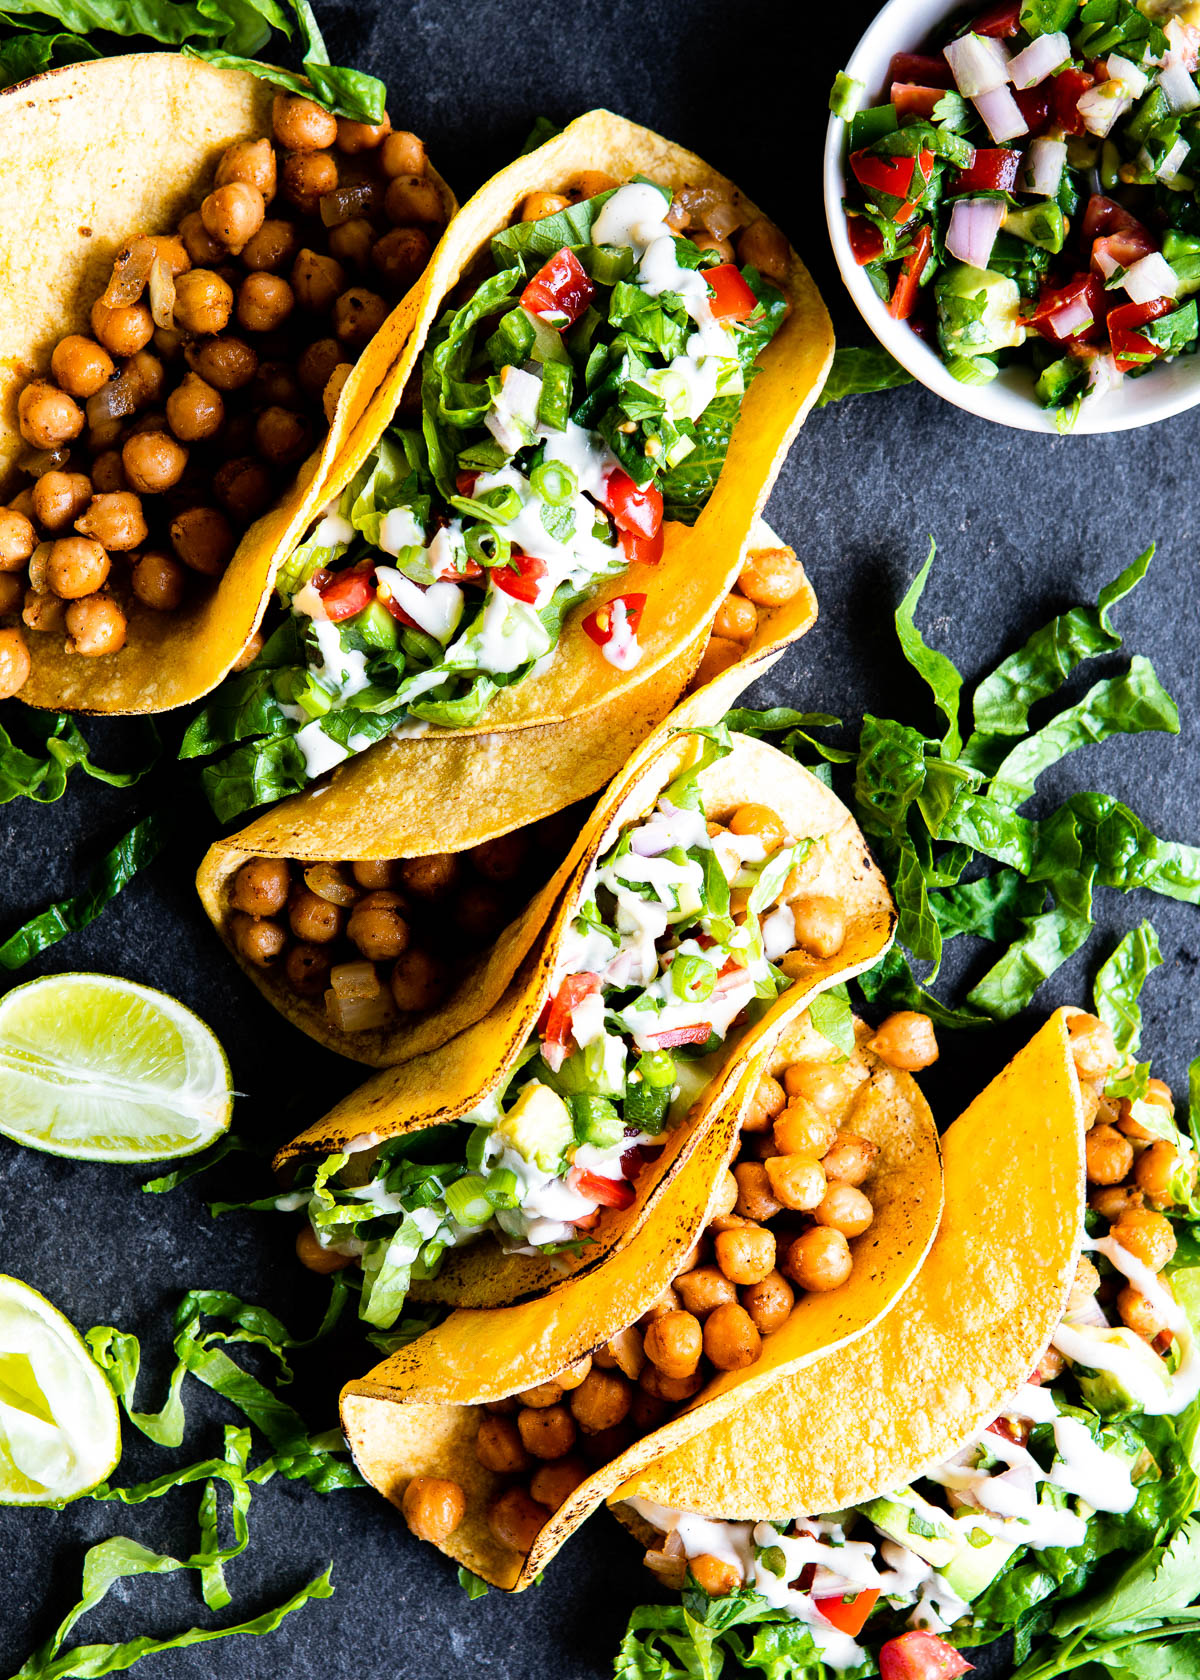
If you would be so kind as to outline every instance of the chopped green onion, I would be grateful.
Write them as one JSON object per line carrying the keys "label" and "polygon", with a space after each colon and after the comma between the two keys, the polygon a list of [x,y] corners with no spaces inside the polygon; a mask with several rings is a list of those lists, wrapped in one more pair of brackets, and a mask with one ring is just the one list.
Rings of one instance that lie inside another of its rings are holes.
{"label": "chopped green onion", "polygon": [[948,370],[955,379],[964,384],[979,386],[988,384],[997,377],[999,370],[997,364],[985,355],[978,357],[958,357],[947,363]]}
{"label": "chopped green onion", "polygon": [[829,99],[829,108],[832,114],[846,120],[852,119],[857,110],[865,89],[865,83],[839,71],[836,77]]}
{"label": "chopped green onion", "polygon": [[519,1184],[515,1173],[509,1168],[497,1168],[489,1174],[486,1181],[486,1195],[493,1208],[513,1209],[519,1205]]}
{"label": "chopped green onion", "polygon": [[492,1135],[492,1128],[484,1124],[475,1124],[468,1137],[465,1148],[465,1159],[468,1166],[473,1172],[479,1172],[483,1167],[488,1143]]}
{"label": "chopped green onion", "polygon": [[668,1050],[656,1050],[643,1053],[640,1057],[635,1070],[646,1084],[656,1088],[672,1088],[676,1081],[675,1059]]}
{"label": "chopped green onion", "polygon": [[564,463],[556,461],[543,461],[532,469],[530,480],[533,489],[542,500],[554,507],[565,505],[575,493],[577,488],[577,479],[571,468]]}
{"label": "chopped green onion", "polygon": [[711,963],[699,956],[677,956],[672,963],[669,971],[672,989],[681,1000],[689,1002],[703,1001],[712,995],[718,973]]}
{"label": "chopped green onion", "polygon": [[465,528],[464,539],[467,553],[481,565],[488,567],[507,563],[511,556],[511,543],[490,525],[478,523]]}
{"label": "chopped green onion", "polygon": [[450,1215],[462,1226],[481,1226],[490,1222],[493,1211],[493,1205],[489,1197],[485,1180],[477,1174],[470,1174],[446,1186],[445,1193],[445,1202]]}

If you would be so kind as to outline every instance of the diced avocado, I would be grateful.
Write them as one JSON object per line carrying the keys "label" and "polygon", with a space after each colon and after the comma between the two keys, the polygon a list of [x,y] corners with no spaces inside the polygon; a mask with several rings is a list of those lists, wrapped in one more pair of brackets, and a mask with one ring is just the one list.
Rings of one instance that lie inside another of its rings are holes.
{"label": "diced avocado", "polygon": [[623,1041],[614,1034],[607,1034],[566,1058],[558,1072],[550,1077],[552,1088],[564,1096],[587,1095],[611,1098],[625,1095],[625,1055]]}
{"label": "diced avocado", "polygon": [[1069,355],[1051,363],[1044,369],[1035,384],[1035,394],[1039,402],[1046,408],[1058,408],[1081,393],[1086,386],[1089,376],[1089,370],[1085,364]]}
{"label": "diced avocado", "polygon": [[526,1160],[546,1172],[553,1171],[574,1139],[574,1129],[570,1113],[564,1101],[546,1085],[533,1081],[524,1088],[513,1107],[501,1117],[495,1129],[498,1136]]}
{"label": "diced avocado", "polygon": [[607,1098],[586,1094],[569,1097],[568,1104],[575,1122],[576,1142],[602,1148],[611,1148],[624,1138],[624,1122],[614,1106]]}
{"label": "diced avocado", "polygon": [[709,1058],[686,1059],[681,1057],[676,1059],[676,1080],[677,1094],[672,1098],[668,1114],[668,1123],[673,1126],[683,1119],[710,1083],[713,1076],[714,1068]]}
{"label": "diced avocado", "polygon": [[1026,331],[1020,322],[1021,300],[1017,282],[1010,277],[969,265],[954,263],[945,268],[935,281],[941,347],[948,357],[976,357],[1023,344]]}
{"label": "diced avocado", "polygon": [[1200,291],[1200,238],[1169,229],[1163,238],[1163,255],[1175,271],[1178,281],[1177,295],[1182,298]]}
{"label": "diced avocado", "polygon": [[398,644],[399,623],[380,601],[375,600],[360,612],[353,621],[353,628],[370,647],[385,650],[394,650]]}
{"label": "diced avocado", "polygon": [[960,1543],[955,1533],[953,1520],[910,1487],[887,1496],[871,1500],[862,1507],[864,1514],[885,1534],[940,1570],[954,1558]]}
{"label": "diced avocado", "polygon": [[1014,210],[1010,208],[1003,223],[1005,232],[1055,255],[1063,250],[1066,234],[1063,211],[1052,199]]}
{"label": "diced avocado", "polygon": [[[1169,1392],[1170,1378],[1166,1365],[1150,1346],[1132,1331],[1124,1327],[1104,1329],[1076,1326],[1073,1333],[1096,1344],[1097,1366],[1087,1367],[1086,1357],[1073,1359],[1076,1378],[1085,1403],[1103,1416],[1144,1409],[1148,1396]],[[1098,1367],[1100,1359],[1117,1369]]]}
{"label": "diced avocado", "polygon": [[1017,1543],[1004,1541],[971,1524],[969,1519],[961,1518],[954,1521],[960,1537],[959,1548],[954,1557],[939,1570],[948,1587],[965,1602],[972,1602],[992,1582],[1018,1547]]}

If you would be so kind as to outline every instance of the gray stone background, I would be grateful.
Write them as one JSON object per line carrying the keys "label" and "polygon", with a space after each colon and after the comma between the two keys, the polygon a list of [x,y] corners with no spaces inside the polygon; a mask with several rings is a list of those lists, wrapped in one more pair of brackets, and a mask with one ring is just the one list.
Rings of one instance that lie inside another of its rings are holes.
{"label": "gray stone background", "polygon": [[[933,724],[893,641],[891,611],[935,535],[941,552],[920,613],[926,634],[975,679],[1050,614],[1094,594],[1152,538],[1160,547],[1147,581],[1117,612],[1128,650],[1149,654],[1184,712],[1180,739],[1144,736],[1083,752],[1044,779],[1046,804],[1083,785],[1126,797],[1158,832],[1198,842],[1196,416],[1111,438],[1053,439],[990,427],[916,388],[838,404],[811,417],[780,476],[769,517],[802,556],[821,599],[820,622],[752,698],[856,717],[873,710]],[[462,198],[514,153],[538,113],[562,120],[602,103],[699,151],[734,178],[784,226],[814,271],[846,342],[864,338],[828,253],[819,181],[826,89],[875,9],[861,0],[830,8],[722,0],[418,0],[321,9],[335,62],[352,62],[387,78],[394,121],[418,130]],[[558,1556],[540,1587],[513,1601],[496,1594],[469,1605],[443,1559],[410,1539],[391,1509],[369,1492],[317,1497],[301,1485],[276,1482],[254,1497],[251,1548],[229,1571],[239,1621],[284,1598],[333,1560],[336,1596],[304,1610],[270,1638],[202,1647],[149,1659],[146,1674],[172,1680],[204,1676],[453,1680],[472,1672],[517,1680],[604,1680],[630,1606],[651,1595],[633,1543],[601,1513]],[[190,884],[211,826],[189,783],[169,768],[125,794],[75,779],[60,804],[42,809],[20,800],[1,811],[0,930],[80,884],[89,862],[137,817],[167,801],[182,814],[175,843],[88,931],[63,943],[18,977],[73,968],[106,970],[167,989],[201,1012],[228,1047],[239,1092],[236,1126],[268,1152],[355,1083],[356,1070],[287,1028],[225,958]],[[293,1264],[290,1225],[269,1215],[209,1219],[204,1196],[258,1194],[266,1171],[251,1161],[163,1198],[142,1195],[138,1170],[66,1163],[0,1142],[0,1267],[45,1291],[82,1327],[105,1322],[139,1333],[147,1354],[140,1403],[156,1404],[170,1359],[170,1309],[187,1286],[223,1287],[277,1310],[303,1334],[316,1324],[325,1289]],[[1200,1038],[1197,911],[1159,899],[1100,894],[1096,935],[1017,1027],[950,1042],[925,1087],[945,1125],[1057,1002],[1084,1000],[1093,970],[1123,930],[1152,914],[1166,961],[1147,987],[1145,1045],[1177,1090]],[[75,1600],[85,1545],[116,1531],[184,1556],[194,1543],[195,1493],[186,1490],[135,1510],[85,1501],[61,1513],[0,1510],[0,1674],[15,1670]],[[109,1641],[208,1621],[191,1575],[134,1581],[79,1627],[75,1638]],[[317,1425],[331,1425],[339,1382],[365,1368],[363,1345],[351,1330],[300,1369],[294,1399]],[[167,1456],[128,1430],[122,1479],[135,1480],[218,1447],[222,1405],[193,1384],[188,1445]],[[131,762],[138,752],[134,725],[90,726],[101,763]]]}

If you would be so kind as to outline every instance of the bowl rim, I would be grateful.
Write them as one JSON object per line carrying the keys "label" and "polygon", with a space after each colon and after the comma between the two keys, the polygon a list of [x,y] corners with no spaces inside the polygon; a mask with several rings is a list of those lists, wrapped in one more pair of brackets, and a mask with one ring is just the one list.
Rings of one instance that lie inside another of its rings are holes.
{"label": "bowl rim", "polygon": [[[1080,410],[1072,427],[1062,429],[1055,419],[1057,411],[1040,408],[1032,393],[1032,380],[1023,368],[1008,369],[988,385],[968,386],[954,378],[936,353],[904,323],[893,320],[851,251],[843,206],[847,121],[832,113],[827,124],[823,163],[826,224],[840,276],[867,327],[888,352],[919,382],[958,408],[996,424],[1057,437],[1096,435],[1134,429],[1173,417],[1200,403],[1200,354],[1151,370],[1155,385],[1142,393],[1148,379],[1127,380],[1121,387]],[[915,9],[913,0],[886,0],[864,31],[846,63],[845,74],[864,83],[868,94],[885,66],[880,40],[887,39],[898,17]],[[961,9],[961,0],[933,0],[917,8],[925,17],[924,33],[939,16],[951,17]]]}

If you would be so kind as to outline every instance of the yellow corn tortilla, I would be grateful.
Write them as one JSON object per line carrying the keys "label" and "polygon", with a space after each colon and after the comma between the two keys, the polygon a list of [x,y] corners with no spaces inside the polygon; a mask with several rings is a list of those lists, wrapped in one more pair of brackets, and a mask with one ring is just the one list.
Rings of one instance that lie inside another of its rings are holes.
{"label": "yellow corn tortilla", "polygon": [[[748,801],[768,802],[794,837],[812,836],[816,842],[799,867],[799,891],[834,895],[846,909],[846,938],[838,954],[824,960],[793,951],[781,963],[791,983],[755,1026],[732,1031],[709,1061],[711,1083],[685,1122],[664,1135],[663,1152],[639,1174],[634,1204],[626,1210],[605,1209],[586,1251],[577,1257],[504,1255],[491,1237],[447,1254],[436,1279],[414,1286],[413,1294],[475,1308],[504,1304],[552,1286],[569,1270],[574,1276],[597,1269],[648,1220],[705,1130],[714,1123],[743,1066],[820,992],[876,963],[891,942],[895,916],[886,886],[850,813],[825,785],[773,746],[737,735],[732,753],[703,770],[698,780],[708,814],[719,821]],[[613,844],[622,828],[651,809],[666,786],[695,759],[703,741],[675,729],[673,718],[660,728],[608,791],[582,833],[555,916],[492,1011],[438,1049],[379,1072],[291,1143],[276,1157],[277,1170],[313,1153],[363,1152],[392,1137],[465,1118],[505,1084],[548,998],[562,940],[585,890],[588,869]]]}
{"label": "yellow corn tortilla", "polygon": [[[235,140],[271,134],[272,86],[245,72],[219,68],[177,53],[156,51],[64,66],[0,93],[0,446],[0,493],[11,497],[14,464],[27,448],[17,426],[18,393],[31,377],[45,373],[56,341],[69,332],[89,332],[90,306],[107,284],[115,253],[133,234],[174,231],[185,212],[198,207],[221,151]],[[282,500],[247,531],[217,588],[171,612],[133,611],[124,649],[101,657],[68,655],[60,638],[45,633],[28,636],[34,669],[20,696],[30,704],[58,709],[124,713],[158,712],[190,702],[216,686],[243,650],[269,601],[276,561],[293,547],[318,505],[317,493],[385,367],[395,358],[411,327],[415,302],[409,296],[393,311],[348,380],[331,430]],[[431,171],[450,212],[455,204],[444,183]]]}
{"label": "yellow corn tortilla", "polygon": [[[384,740],[374,752],[357,755],[334,771],[328,783],[273,806],[241,832],[209,848],[195,880],[203,906],[236,962],[269,1002],[310,1037],[351,1059],[382,1068],[434,1049],[485,1016],[498,1002],[551,913],[578,856],[574,850],[525,909],[437,1009],[369,1031],[346,1033],[329,1022],[322,1000],[298,996],[278,969],[262,969],[244,959],[230,936],[227,888],[239,868],[252,855],[332,861],[409,857],[464,850],[537,821],[585,798],[618,772],[659,721],[671,697],[695,670],[708,630],[671,665],[574,723],[553,723],[526,731],[481,735],[435,730],[419,736]],[[742,691],[774,665],[788,644],[810,627],[816,617],[816,599],[808,583],[791,602],[760,614],[759,630],[740,661],[687,698],[671,717],[670,727],[716,723]],[[764,526],[757,546],[776,546],[779,540]]]}
{"label": "yellow corn tortilla", "polygon": [[546,1524],[527,1558],[498,1545],[485,1522],[486,1503],[506,1482],[479,1465],[472,1446],[481,1407],[549,1380],[640,1317],[680,1270],[685,1256],[707,1221],[716,1186],[737,1146],[739,1124],[763,1069],[831,1050],[804,1018],[773,1033],[744,1071],[735,1103],[727,1103],[663,1198],[654,1220],[599,1272],[574,1279],[537,1300],[494,1311],[460,1311],[342,1391],[342,1421],[359,1470],[397,1506],[414,1475],[446,1476],[462,1484],[469,1501],[464,1522],[440,1549],[496,1586],[518,1591],[530,1583],[584,1518],[633,1474],[754,1397],[769,1407],[781,1382],[819,1360],[830,1363],[890,1311],[912,1282],[933,1240],[942,1207],[941,1173],[934,1120],[912,1078],[886,1068],[864,1048],[865,1028],[853,1060],[855,1071],[868,1080],[871,1099],[856,1109],[855,1128],[881,1146],[873,1179],[874,1223],[853,1243],[855,1269],[845,1286],[826,1294],[802,1294],[785,1326],[764,1340],[760,1360],[741,1372],[720,1374],[679,1414],[590,1475]]}
{"label": "yellow corn tortilla", "polygon": [[643,1470],[613,1493],[613,1503],[636,1497],[721,1518],[788,1519],[842,1509],[904,1486],[933,1464],[949,1458],[983,1427],[1032,1372],[1063,1312],[1078,1258],[1085,1206],[1084,1116],[1063,1014],[1060,1010],[947,1131],[942,1140],[946,1199],[941,1226],[923,1269],[900,1307],[848,1351],[772,1388],[769,1408],[751,1403]]}
{"label": "yellow corn tortilla", "polygon": [[[561,639],[545,669],[499,692],[474,732],[485,733],[581,717],[672,664],[708,623],[737,576],[741,556],[792,440],[818,395],[833,357],[833,332],[827,312],[807,269],[793,251],[785,290],[791,313],[762,355],[745,394],[718,485],[694,526],[667,523],[665,551],[658,565],[634,564],[573,609],[564,620]],[[417,287],[414,326],[401,354],[380,383],[323,488],[321,502],[340,494],[371,453],[393,416],[450,291],[487,249],[491,238],[512,223],[531,191],[565,192],[583,170],[602,170],[623,183],[639,173],[667,187],[712,186],[726,191],[752,218],[760,213],[733,184],[694,154],[606,110],[594,110],[572,122],[558,136],[500,171],[465,204],[448,230]],[[647,595],[638,636],[645,653],[633,672],[620,672],[605,659],[583,630],[583,620],[602,602],[632,590]]]}

